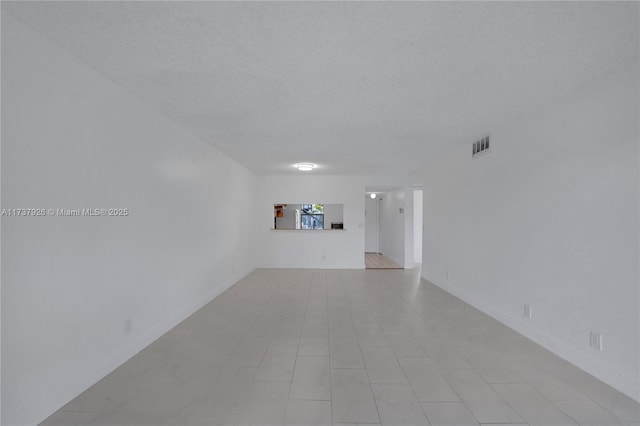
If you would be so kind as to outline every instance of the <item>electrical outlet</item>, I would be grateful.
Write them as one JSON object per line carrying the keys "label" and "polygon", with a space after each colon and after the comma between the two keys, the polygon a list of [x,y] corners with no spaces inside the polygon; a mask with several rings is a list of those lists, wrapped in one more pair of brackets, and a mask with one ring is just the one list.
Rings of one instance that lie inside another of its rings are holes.
{"label": "electrical outlet", "polygon": [[592,331],[590,333],[590,346],[600,351],[603,351],[603,335]]}
{"label": "electrical outlet", "polygon": [[447,271],[446,276],[447,280],[450,280],[451,278],[451,272]]}
{"label": "electrical outlet", "polygon": [[527,318],[531,319],[532,317],[532,308],[530,305],[526,304],[524,304],[524,308],[523,315]]}

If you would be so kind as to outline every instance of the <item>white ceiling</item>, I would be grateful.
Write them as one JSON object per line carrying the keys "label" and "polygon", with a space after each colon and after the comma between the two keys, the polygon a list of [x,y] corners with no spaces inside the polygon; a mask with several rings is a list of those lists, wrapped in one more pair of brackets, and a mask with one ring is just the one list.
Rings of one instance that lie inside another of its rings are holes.
{"label": "white ceiling", "polygon": [[407,174],[421,166],[448,143],[470,143],[520,115],[548,104],[577,86],[638,55],[638,3],[454,2],[43,2],[2,3],[1,8],[20,19],[234,159],[257,173],[291,173],[293,162],[315,162],[321,167],[313,173],[363,174]]}

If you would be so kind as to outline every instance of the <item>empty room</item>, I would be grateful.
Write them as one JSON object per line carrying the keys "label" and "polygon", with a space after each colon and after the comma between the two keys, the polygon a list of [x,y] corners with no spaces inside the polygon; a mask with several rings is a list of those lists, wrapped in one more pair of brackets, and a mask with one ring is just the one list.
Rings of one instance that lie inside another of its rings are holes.
{"label": "empty room", "polygon": [[640,2],[559,2],[1,1],[1,294],[1,425],[117,426],[258,425],[531,425],[640,426]]}

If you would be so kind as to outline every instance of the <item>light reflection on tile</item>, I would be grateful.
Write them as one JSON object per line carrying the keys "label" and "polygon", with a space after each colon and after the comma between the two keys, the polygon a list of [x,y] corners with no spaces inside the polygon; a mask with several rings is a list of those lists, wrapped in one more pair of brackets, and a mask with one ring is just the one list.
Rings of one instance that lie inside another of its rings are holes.
{"label": "light reflection on tile", "polygon": [[640,405],[426,281],[420,281],[416,271],[392,270],[270,270],[256,270],[45,420],[43,425],[162,425],[307,424],[311,425],[370,424],[426,424],[428,418],[433,425],[474,425],[495,422],[523,425],[539,423],[624,424],[639,426]]}

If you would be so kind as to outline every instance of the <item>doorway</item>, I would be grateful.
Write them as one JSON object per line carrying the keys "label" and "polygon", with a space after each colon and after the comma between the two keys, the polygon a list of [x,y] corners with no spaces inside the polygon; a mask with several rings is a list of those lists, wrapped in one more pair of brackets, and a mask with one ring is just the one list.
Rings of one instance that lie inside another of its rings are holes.
{"label": "doorway", "polygon": [[372,199],[371,194],[365,194],[365,253],[379,253],[379,202],[380,198],[378,194],[372,193],[376,195],[376,197]]}
{"label": "doorway", "polygon": [[[380,253],[380,238],[382,230],[382,223],[383,219],[381,213],[381,203],[383,200],[382,194],[378,193],[367,193],[365,196],[365,269],[401,269],[403,268],[387,258]],[[376,194],[373,198],[371,194]]]}

